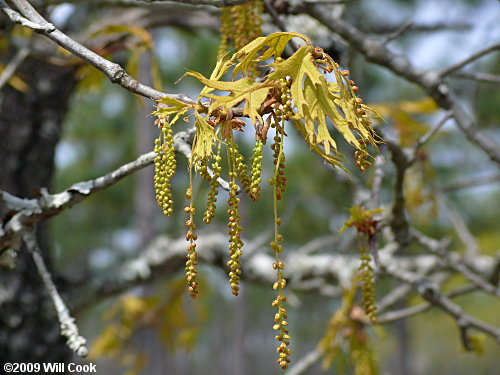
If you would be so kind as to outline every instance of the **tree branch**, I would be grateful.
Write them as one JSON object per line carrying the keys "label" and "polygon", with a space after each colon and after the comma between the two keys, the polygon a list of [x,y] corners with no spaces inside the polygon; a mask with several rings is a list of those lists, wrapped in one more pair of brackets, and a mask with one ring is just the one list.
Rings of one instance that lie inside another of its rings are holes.
{"label": "tree branch", "polygon": [[495,183],[500,181],[500,174],[493,174],[495,175],[480,176],[468,178],[464,180],[453,183],[450,183],[441,187],[440,190],[445,193],[467,188],[474,187],[485,184]]}
{"label": "tree branch", "polygon": [[[274,23],[280,31],[285,32],[287,32],[287,29],[285,25],[281,19],[279,14],[272,4],[270,0],[263,0],[266,9],[270,15]],[[294,53],[298,50],[297,44],[292,40],[290,41],[290,45]]]}
{"label": "tree branch", "polygon": [[[156,100],[166,96],[188,104],[197,104],[195,101],[183,94],[167,94],[156,90],[139,82],[128,74],[121,66],[106,59],[85,47],[72,39],[49,23],[25,0],[11,0],[23,15],[32,23],[36,24],[36,28],[26,24],[22,25],[31,28],[47,37],[60,45],[65,49],[92,65],[106,75],[111,82],[116,83],[133,93],[147,97],[151,99]],[[15,22],[15,20],[8,14],[9,18]]]}
{"label": "tree branch", "polygon": [[[0,226],[0,250],[8,247],[15,238],[23,234],[27,228],[34,223],[56,215],[82,201],[91,195],[99,191],[106,189],[115,184],[125,177],[153,163],[156,156],[155,152],[149,152],[105,175],[91,180],[76,183],[71,186],[62,192],[55,194],[49,194],[45,191],[40,198],[32,199],[22,199],[0,190],[0,202],[3,202],[10,210],[17,211],[7,222]],[[175,134],[174,139],[175,150],[189,158],[191,154],[191,143],[196,129],[193,127],[185,131],[181,131]],[[229,190],[229,183],[220,177],[219,182],[222,188]]]}
{"label": "tree branch", "polygon": [[468,79],[485,82],[489,83],[500,84],[500,76],[498,75],[491,74],[479,72],[462,72],[460,71],[451,73],[455,76],[462,78]]}
{"label": "tree branch", "polygon": [[16,54],[8,64],[2,72],[0,76],[0,91],[6,83],[10,80],[17,70],[22,63],[30,53],[30,48],[26,46],[18,50]]}
{"label": "tree branch", "polygon": [[417,154],[419,149],[429,141],[443,126],[452,116],[452,114],[449,110],[442,119],[438,123],[438,124],[431,128],[428,132],[418,139],[413,149],[411,150],[408,163],[411,165],[416,161]]}
{"label": "tree branch", "polygon": [[33,22],[28,19],[24,17],[16,11],[9,7],[4,0],[0,0],[0,6],[6,15],[14,22],[21,25],[32,29],[37,32],[43,33],[44,32],[49,33],[55,31],[55,26],[47,22],[45,24],[41,25],[35,22]]}
{"label": "tree branch", "polygon": [[[452,96],[449,88],[443,80],[440,72],[432,71],[424,71],[413,67],[405,56],[396,54],[388,49],[383,42],[366,35],[349,23],[326,12],[315,6],[308,6],[306,11],[333,32],[341,36],[370,61],[387,68],[396,74],[422,87],[444,110],[451,111],[457,125],[471,142],[483,150],[491,160],[500,165],[500,147],[491,139],[480,133],[477,126],[473,120]],[[488,48],[497,48],[495,45]]]}
{"label": "tree branch", "polygon": [[75,323],[75,319],[70,315],[69,311],[59,293],[45,264],[43,257],[39,248],[33,231],[26,231],[23,236],[24,241],[33,258],[35,264],[49,295],[52,300],[58,316],[62,336],[66,337],[68,347],[80,357],[85,357],[88,352],[86,339],[84,337],[80,336],[78,328]]}
{"label": "tree branch", "polygon": [[[456,257],[452,257],[452,254],[446,252],[446,243],[429,238],[419,231],[413,229],[411,232],[420,244],[425,246],[432,252],[440,257],[449,267],[458,272],[478,287],[486,292],[490,293],[497,297],[500,297],[500,288],[497,287],[491,284],[486,280],[473,272],[462,262]],[[478,251],[470,255],[475,256],[480,253]]]}
{"label": "tree branch", "polygon": [[[426,311],[434,306],[429,302],[424,302],[424,303],[417,305],[405,308],[398,310],[390,311],[381,315],[377,316],[377,323],[384,324],[391,323],[398,320],[407,318],[425,311]],[[463,295],[477,290],[477,285],[468,285],[457,289],[445,295],[450,298],[457,296]],[[408,286],[406,283],[401,286]]]}
{"label": "tree branch", "polygon": [[463,60],[446,68],[441,70],[438,74],[442,77],[444,77],[458,70],[480,58],[485,55],[496,50],[500,49],[500,43],[496,43],[479,51],[475,53]]}
{"label": "tree branch", "polygon": [[388,274],[412,286],[414,290],[430,303],[439,308],[454,318],[458,326],[462,329],[474,328],[492,337],[500,344],[500,329],[487,323],[485,323],[465,313],[460,306],[451,301],[448,297],[441,294],[436,286],[428,280],[415,273],[405,272],[395,264],[390,262],[383,262],[383,268]]}
{"label": "tree branch", "polygon": [[318,363],[318,362],[324,354],[323,351],[318,348],[315,348],[304,356],[296,361],[294,365],[285,373],[288,375],[300,375],[305,373],[314,365]]}

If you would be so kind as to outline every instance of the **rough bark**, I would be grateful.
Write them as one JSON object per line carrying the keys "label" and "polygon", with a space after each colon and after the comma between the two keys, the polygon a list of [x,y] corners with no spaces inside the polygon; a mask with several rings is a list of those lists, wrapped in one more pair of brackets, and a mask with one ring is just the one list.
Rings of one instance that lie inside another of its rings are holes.
{"label": "rough bark", "polygon": [[[60,138],[63,119],[67,111],[69,98],[75,86],[75,78],[71,69],[52,65],[39,59],[28,58],[17,72],[28,84],[30,88],[28,92],[18,92],[7,84],[0,92],[0,188],[21,197],[35,197],[40,186],[50,188],[54,164],[55,148]],[[17,255],[14,269],[0,268],[0,362],[60,362],[67,361],[71,354],[59,332],[59,326],[55,312],[31,257],[23,248]],[[49,243],[46,226],[42,225],[38,228],[38,240],[50,269]],[[0,217],[4,218],[9,215],[5,207],[0,204]]]}

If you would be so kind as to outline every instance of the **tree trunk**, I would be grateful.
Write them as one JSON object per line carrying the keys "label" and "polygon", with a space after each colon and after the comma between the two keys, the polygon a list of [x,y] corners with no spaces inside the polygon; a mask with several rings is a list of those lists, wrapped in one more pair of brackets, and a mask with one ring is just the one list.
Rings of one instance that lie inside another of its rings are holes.
{"label": "tree trunk", "polygon": [[[29,86],[28,92],[19,92],[6,84],[0,92],[0,188],[20,197],[34,197],[40,187],[50,188],[54,164],[55,148],[60,138],[63,120],[68,108],[68,100],[75,87],[75,78],[72,69],[60,66],[55,66],[38,59],[27,59],[17,72]],[[13,269],[0,268],[0,362],[63,362],[71,359],[71,354],[60,334],[59,324],[51,301],[46,292],[30,255],[23,247],[19,252]],[[37,237],[47,265],[51,269],[49,243],[46,224],[38,227]],[[0,204],[0,218],[5,218],[7,209]]]}

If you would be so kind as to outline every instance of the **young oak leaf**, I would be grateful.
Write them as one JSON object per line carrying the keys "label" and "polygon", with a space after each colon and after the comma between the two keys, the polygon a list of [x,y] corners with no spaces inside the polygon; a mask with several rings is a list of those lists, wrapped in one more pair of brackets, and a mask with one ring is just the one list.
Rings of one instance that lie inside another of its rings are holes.
{"label": "young oak leaf", "polygon": [[[232,60],[239,61],[233,72],[233,76],[234,78],[240,71],[243,75],[255,61],[264,61],[272,57],[280,57],[287,44],[292,38],[297,37],[302,39],[310,46],[312,45],[311,41],[303,34],[292,32],[284,32],[280,33],[273,33],[266,37],[260,37],[245,46],[241,49],[233,56]],[[259,51],[265,47],[269,47],[260,57],[256,57]]]}
{"label": "young oak leaf", "polygon": [[[330,117],[333,124],[346,140],[355,146],[359,147],[358,141],[349,127],[348,119],[342,117],[338,110],[339,99],[342,103],[342,94],[346,95],[347,90],[343,85],[343,80],[337,80],[337,84],[331,88],[340,88],[341,95],[334,95],[330,90],[330,86],[313,61],[314,46],[303,46],[288,59],[270,64],[275,70],[267,77],[265,82],[278,80],[283,77],[290,77],[292,81],[290,92],[298,111],[295,117],[304,119],[307,136],[308,140],[323,145],[326,154],[330,154],[330,148],[336,151],[337,147],[327,128],[326,117]],[[352,116],[351,109],[348,114]],[[317,133],[315,127],[317,122]]]}
{"label": "young oak leaf", "polygon": [[212,152],[212,147],[215,140],[215,133],[214,129],[199,113],[195,111],[195,119],[196,133],[193,142],[193,144],[191,160],[199,159],[203,159],[210,156]]}
{"label": "young oak leaf", "polygon": [[[262,121],[261,115],[257,112],[262,103],[266,98],[270,88],[275,86],[275,84],[267,83],[257,83],[249,78],[245,78],[235,81],[220,81],[216,79],[208,79],[201,74],[196,72],[189,72],[185,74],[194,77],[204,84],[205,88],[199,96],[204,97],[214,100],[210,103],[208,110],[208,116],[221,107],[226,115],[229,110],[241,102],[245,101],[245,105],[243,109],[243,114],[249,117],[252,122]],[[231,93],[225,96],[221,96],[208,93],[214,90],[227,91]]]}
{"label": "young oak leaf", "polygon": [[[193,107],[190,105],[169,97],[163,97],[157,101],[159,104],[156,110],[152,114],[160,118],[164,118],[171,115],[180,113],[182,115]],[[178,120],[179,116],[176,116]],[[170,122],[174,123],[175,121]]]}

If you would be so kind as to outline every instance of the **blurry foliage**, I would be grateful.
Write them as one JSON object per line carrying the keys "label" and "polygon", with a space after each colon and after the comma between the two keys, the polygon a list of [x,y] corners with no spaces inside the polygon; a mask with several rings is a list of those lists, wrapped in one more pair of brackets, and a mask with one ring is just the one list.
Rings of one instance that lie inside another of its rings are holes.
{"label": "blurry foliage", "polygon": [[145,296],[136,296],[127,294],[118,299],[104,317],[107,323],[104,329],[92,345],[89,357],[92,361],[98,358],[113,358],[131,370],[127,374],[137,374],[142,368],[147,360],[147,355],[134,342],[134,338],[137,332],[146,329],[150,329],[157,332],[159,340],[163,343],[170,352],[185,349],[190,350],[195,345],[199,331],[204,326],[207,316],[207,305],[208,293],[195,304],[185,304],[185,282],[183,278],[177,278],[170,281],[165,284],[154,289],[152,293]]}
{"label": "blurry foliage", "polygon": [[429,129],[428,116],[437,112],[439,108],[432,98],[425,98],[412,101],[393,101],[385,103],[379,103],[371,104],[371,107],[381,115],[385,121],[389,121],[399,135],[400,143],[403,147],[410,147],[414,145],[418,139],[426,133]]}
{"label": "blurry foliage", "polygon": [[328,324],[327,333],[321,341],[318,346],[324,355],[323,364],[323,369],[328,369],[335,361],[337,370],[339,374],[347,374],[347,368],[353,368],[353,375],[379,375],[378,366],[371,341],[366,331],[368,320],[363,311],[355,302],[358,279],[354,277],[352,289],[343,291],[342,305],[335,313]]}

